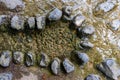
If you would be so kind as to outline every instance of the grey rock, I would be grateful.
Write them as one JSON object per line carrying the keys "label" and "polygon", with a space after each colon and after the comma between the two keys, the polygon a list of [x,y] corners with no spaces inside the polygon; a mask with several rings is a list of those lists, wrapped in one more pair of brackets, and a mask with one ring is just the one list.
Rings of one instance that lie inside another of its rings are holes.
{"label": "grey rock", "polygon": [[63,15],[70,16],[72,13],[72,6],[67,6],[63,7],[62,12],[63,10]]}
{"label": "grey rock", "polygon": [[0,25],[1,25],[5,22],[6,22],[7,15],[0,15]]}
{"label": "grey rock", "polygon": [[118,30],[120,27],[120,20],[118,19],[113,20],[110,24],[110,27],[114,30]]}
{"label": "grey rock", "polygon": [[97,69],[103,73],[106,77],[110,78],[110,80],[118,80],[118,78],[120,75],[120,68],[118,64],[117,64],[115,60],[111,59],[105,59],[104,61],[97,65]]}
{"label": "grey rock", "polygon": [[13,53],[13,61],[15,64],[19,64],[23,63],[24,59],[24,54],[22,52],[18,51],[17,51]]}
{"label": "grey rock", "polygon": [[90,74],[84,79],[87,80],[101,80],[100,76],[94,74]]}
{"label": "grey rock", "polygon": [[89,60],[89,56],[85,53],[83,53],[79,51],[75,51],[76,54],[79,61],[82,65],[86,64]]}
{"label": "grey rock", "polygon": [[60,60],[57,58],[55,58],[51,64],[51,69],[53,73],[53,74],[58,75],[59,75],[60,71]]}
{"label": "grey rock", "polygon": [[8,67],[10,64],[12,57],[12,53],[9,51],[3,51],[0,55],[0,65],[3,67]]}
{"label": "grey rock", "polygon": [[18,30],[23,30],[24,28],[24,22],[25,22],[23,17],[15,15],[15,16],[12,17],[11,22],[11,28]]}
{"label": "grey rock", "polygon": [[81,41],[79,45],[80,48],[83,49],[90,49],[94,47],[94,45],[90,42],[87,40],[83,40],[85,41]]}
{"label": "grey rock", "polygon": [[46,18],[43,16],[38,16],[40,17],[36,17],[37,25],[37,29],[41,30],[45,29],[46,22]]}
{"label": "grey rock", "polygon": [[95,29],[93,26],[86,26],[84,27],[78,28],[77,31],[78,36],[82,38],[83,37],[87,37],[92,35],[93,33],[94,35]]}
{"label": "grey rock", "polygon": [[42,52],[39,59],[38,60],[40,66],[43,67],[47,67],[50,61],[48,57],[45,53]]}
{"label": "grey rock", "polygon": [[79,14],[77,15],[73,18],[72,22],[76,27],[80,27],[85,20],[85,17],[83,15]]}
{"label": "grey rock", "polygon": [[25,57],[25,62],[26,66],[29,66],[27,67],[32,66],[33,66],[35,62],[35,56],[32,52],[28,52]]}
{"label": "grey rock", "polygon": [[13,74],[9,72],[7,73],[0,73],[0,80],[13,80]]}
{"label": "grey rock", "polygon": [[22,10],[25,6],[24,2],[21,0],[0,0],[1,5],[2,4],[4,4],[5,7],[11,10],[19,8],[22,8]]}
{"label": "grey rock", "polygon": [[28,22],[29,27],[30,29],[34,29],[35,27],[35,18],[33,17],[29,17],[27,22]]}
{"label": "grey rock", "polygon": [[98,5],[97,5],[95,10],[98,12],[103,11],[103,12],[107,12],[111,10],[115,7],[116,1],[115,0],[111,1],[113,0],[107,0],[107,1],[102,3]]}
{"label": "grey rock", "polygon": [[71,63],[73,62],[71,62],[66,58],[63,62],[63,66],[66,72],[69,73],[73,72],[75,69],[74,65]]}
{"label": "grey rock", "polygon": [[62,15],[62,11],[57,8],[53,9],[48,15],[48,20],[51,21],[56,21],[61,19]]}

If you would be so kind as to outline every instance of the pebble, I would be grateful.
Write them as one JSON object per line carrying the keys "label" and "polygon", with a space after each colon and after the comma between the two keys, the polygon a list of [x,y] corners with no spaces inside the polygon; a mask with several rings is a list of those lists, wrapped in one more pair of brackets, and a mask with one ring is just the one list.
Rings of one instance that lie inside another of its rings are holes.
{"label": "pebble", "polygon": [[45,29],[46,23],[46,18],[43,16],[38,16],[40,17],[36,17],[37,25],[37,29],[41,30]]}
{"label": "pebble", "polygon": [[8,67],[10,64],[12,57],[12,53],[9,51],[3,51],[0,55],[0,65],[3,67]]}
{"label": "pebble", "polygon": [[29,66],[27,67],[32,66],[33,66],[35,62],[35,58],[34,53],[30,52],[28,52],[25,57],[25,62],[26,66]]}
{"label": "pebble", "polygon": [[10,72],[6,72],[8,73],[0,73],[0,80],[13,80],[13,74]]}
{"label": "pebble", "polygon": [[63,62],[63,66],[66,72],[66,73],[70,73],[74,71],[75,69],[74,65],[71,63],[73,62],[71,62],[66,58]]}
{"label": "pebble", "polygon": [[110,25],[113,31],[114,30],[118,30],[120,27],[120,20],[118,19],[113,20],[110,24]]}
{"label": "pebble", "polygon": [[35,18],[33,17],[29,17],[27,22],[28,22],[29,27],[30,29],[34,29],[35,27]]}
{"label": "pebble", "polygon": [[11,22],[11,28],[15,29],[16,30],[23,30],[24,28],[24,22],[25,22],[23,17],[15,15],[15,16],[12,17]]}
{"label": "pebble", "polygon": [[0,25],[2,25],[6,20],[7,15],[0,15]]}
{"label": "pebble", "polygon": [[61,19],[62,15],[62,11],[57,8],[53,9],[48,15],[48,20],[51,21],[56,21]]}
{"label": "pebble", "polygon": [[58,75],[59,75],[60,71],[60,60],[58,58],[54,58],[54,59],[51,65],[51,69],[53,73],[53,74]]}
{"label": "pebble", "polygon": [[23,63],[24,59],[24,54],[22,52],[18,51],[17,51],[13,53],[13,61],[15,64],[19,64]]}
{"label": "pebble", "polygon": [[11,10],[16,10],[17,8],[21,8],[21,9],[25,8],[25,4],[24,4],[23,0],[0,0],[0,2],[2,5],[3,3],[5,7]]}
{"label": "pebble", "polygon": [[84,79],[87,80],[101,80],[100,76],[94,74],[90,74]]}
{"label": "pebble", "polygon": [[40,58],[38,60],[40,66],[43,67],[47,67],[48,66],[50,61],[48,57],[45,53],[42,52],[40,55]]}
{"label": "pebble", "polygon": [[111,79],[109,80],[118,80],[118,78],[120,75],[120,68],[118,64],[117,64],[115,60],[111,59],[105,59],[104,61],[97,65],[97,69],[101,72],[107,77]]}

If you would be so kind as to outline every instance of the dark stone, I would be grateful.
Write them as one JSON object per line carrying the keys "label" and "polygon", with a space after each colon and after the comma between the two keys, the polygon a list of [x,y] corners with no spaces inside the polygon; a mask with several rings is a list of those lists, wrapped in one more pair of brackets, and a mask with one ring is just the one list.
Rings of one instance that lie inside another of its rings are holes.
{"label": "dark stone", "polygon": [[66,58],[63,62],[63,66],[66,72],[69,73],[73,72],[75,69],[74,65],[71,63],[73,62],[71,62]]}
{"label": "dark stone", "polygon": [[111,79],[109,80],[118,80],[118,78],[120,75],[120,68],[116,62],[115,60],[111,59],[107,59],[105,60],[99,64],[97,65],[97,69],[105,75],[107,77]]}
{"label": "dark stone", "polygon": [[57,58],[55,58],[52,63],[51,65],[51,69],[53,73],[53,74],[58,75],[59,75],[60,71],[60,60]]}
{"label": "dark stone", "polygon": [[0,65],[3,67],[8,67],[10,64],[12,57],[12,53],[9,51],[3,51],[0,55]]}
{"label": "dark stone", "polygon": [[90,74],[84,79],[87,80],[101,80],[100,76],[92,74]]}

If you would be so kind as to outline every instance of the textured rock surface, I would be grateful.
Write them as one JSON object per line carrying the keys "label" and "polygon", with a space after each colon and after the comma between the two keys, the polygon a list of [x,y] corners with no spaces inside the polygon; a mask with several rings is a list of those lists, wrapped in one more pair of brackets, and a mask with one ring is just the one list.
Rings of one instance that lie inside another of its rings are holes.
{"label": "textured rock surface", "polygon": [[98,75],[90,74],[84,79],[87,80],[101,80],[99,76]]}
{"label": "textured rock surface", "polygon": [[13,80],[13,74],[11,73],[0,73],[0,80]]}

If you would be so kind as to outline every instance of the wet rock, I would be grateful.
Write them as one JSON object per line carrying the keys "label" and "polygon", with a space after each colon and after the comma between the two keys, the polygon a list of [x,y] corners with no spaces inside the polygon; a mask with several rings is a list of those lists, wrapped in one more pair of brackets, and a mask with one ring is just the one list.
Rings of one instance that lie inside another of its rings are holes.
{"label": "wet rock", "polygon": [[71,63],[73,62],[71,62],[66,58],[63,62],[63,66],[66,72],[69,73],[73,72],[75,69],[74,65]]}
{"label": "wet rock", "polygon": [[30,29],[34,29],[35,27],[35,18],[33,17],[29,17],[27,22],[28,22],[29,27]]}
{"label": "wet rock", "polygon": [[30,52],[28,52],[25,57],[25,62],[26,66],[29,66],[27,67],[32,66],[33,66],[35,62],[35,58],[34,53]]}
{"label": "wet rock", "polygon": [[100,76],[92,74],[90,74],[84,79],[87,80],[101,80]]}
{"label": "wet rock", "polygon": [[38,16],[40,17],[36,17],[37,25],[37,29],[41,30],[45,29],[46,22],[46,18],[43,16]]}
{"label": "wet rock", "polygon": [[79,14],[77,15],[73,18],[72,22],[76,27],[76,28],[80,27],[85,20],[85,17],[83,15]]}
{"label": "wet rock", "polygon": [[89,56],[85,53],[83,53],[79,51],[75,51],[75,53],[78,59],[80,64],[84,65],[85,64],[89,61]]}
{"label": "wet rock", "polygon": [[93,26],[84,26],[86,27],[78,28],[77,31],[77,35],[81,38],[91,36],[93,33],[94,35],[95,29]]}
{"label": "wet rock", "polygon": [[114,30],[118,30],[120,27],[120,20],[118,19],[114,20],[110,23],[111,28]]}
{"label": "wet rock", "polygon": [[0,25],[4,23],[6,20],[7,15],[0,15]]}
{"label": "wet rock", "polygon": [[62,15],[62,11],[57,8],[53,9],[48,15],[48,20],[51,21],[56,21],[61,19]]}
{"label": "wet rock", "polygon": [[55,58],[52,63],[51,65],[51,69],[53,73],[53,74],[58,75],[59,75],[60,71],[60,60],[57,58]]}
{"label": "wet rock", "polygon": [[13,53],[13,61],[15,64],[19,64],[23,63],[24,59],[24,54],[21,52],[17,51]]}
{"label": "wet rock", "polygon": [[83,40],[85,41],[81,41],[79,45],[80,48],[83,49],[90,49],[94,47],[94,44],[93,44],[87,40]]}
{"label": "wet rock", "polygon": [[0,80],[13,80],[13,74],[9,72],[7,73],[0,73]]}
{"label": "wet rock", "polygon": [[16,30],[23,30],[24,28],[24,18],[20,16],[15,15],[15,16],[12,17],[11,22],[11,28],[15,29]]}
{"label": "wet rock", "polygon": [[38,60],[40,66],[43,67],[47,67],[50,61],[48,57],[45,53],[42,52],[39,59]]}
{"label": "wet rock", "polygon": [[21,0],[0,0],[0,3],[5,7],[11,10],[14,10],[15,8],[15,10],[19,8],[23,9],[25,6],[24,2]]}
{"label": "wet rock", "polygon": [[10,64],[12,57],[12,53],[9,51],[3,51],[0,55],[0,65],[3,67],[8,67]]}
{"label": "wet rock", "polygon": [[103,73],[104,75],[112,80],[118,80],[118,78],[120,75],[120,68],[116,62],[115,60],[111,59],[107,59],[105,60],[99,64],[97,65],[97,69]]}

